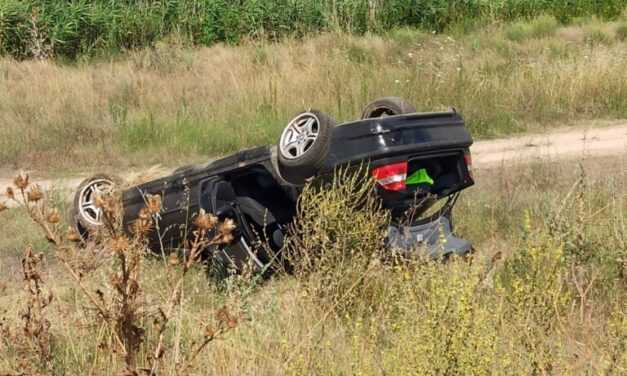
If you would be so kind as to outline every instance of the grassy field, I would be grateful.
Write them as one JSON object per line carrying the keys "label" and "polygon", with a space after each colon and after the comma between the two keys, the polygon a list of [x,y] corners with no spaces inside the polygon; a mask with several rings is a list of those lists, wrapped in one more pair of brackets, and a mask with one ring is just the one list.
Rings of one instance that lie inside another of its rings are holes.
{"label": "grassy field", "polygon": [[161,163],[169,166],[229,153],[244,147],[275,142],[282,127],[299,110],[313,107],[327,112],[340,121],[356,118],[365,104],[377,97],[391,95],[405,97],[421,111],[441,110],[453,105],[463,113],[475,138],[488,138],[593,119],[621,119],[627,117],[627,19],[608,22],[584,17],[565,27],[549,15],[530,20],[492,24],[469,33],[432,34],[412,29],[396,29],[380,36],[331,33],[279,42],[249,42],[236,46],[217,45],[206,48],[189,49],[175,40],[106,60],[61,65],[50,61],[17,61],[7,58],[0,59],[0,166],[10,169],[22,167],[53,170],[89,171]]}
{"label": "grassy field", "polygon": [[[459,234],[474,241],[477,252],[472,261],[383,263],[375,256],[381,235],[370,230],[386,220],[377,212],[351,210],[350,199],[338,202],[332,192],[306,204],[327,221],[303,239],[313,253],[324,235],[334,234],[338,247],[327,244],[325,256],[315,269],[297,269],[296,275],[280,275],[260,285],[248,276],[232,277],[220,283],[208,279],[201,268],[194,268],[185,280],[182,302],[169,329],[162,374],[177,374],[207,324],[215,321],[216,313],[225,305],[238,317],[235,327],[206,348],[188,371],[194,374],[369,374],[594,374],[623,375],[627,368],[626,264],[627,178],[624,158],[559,162],[539,160],[531,164],[476,171],[478,184],[465,194],[454,212]],[[23,322],[18,315],[28,303],[20,274],[20,259],[24,244],[32,243],[44,252],[43,281],[55,298],[45,310],[49,325],[52,360],[48,367],[55,374],[109,374],[122,372],[121,354],[112,352],[111,336],[80,291],[20,211],[1,214],[0,225],[4,232],[18,227],[22,235],[2,240],[0,262],[3,284],[0,297],[4,329]],[[142,307],[160,300],[171,287],[170,273],[180,268],[147,257],[142,260]],[[83,282],[91,290],[111,294],[108,266],[85,274]],[[147,330],[139,354],[139,366],[148,366],[152,347],[157,340],[157,329],[148,321],[139,323]],[[0,347],[0,372],[19,370],[20,353],[5,341]],[[339,219],[348,215],[361,225],[348,231]],[[32,367],[42,364],[29,357]]]}

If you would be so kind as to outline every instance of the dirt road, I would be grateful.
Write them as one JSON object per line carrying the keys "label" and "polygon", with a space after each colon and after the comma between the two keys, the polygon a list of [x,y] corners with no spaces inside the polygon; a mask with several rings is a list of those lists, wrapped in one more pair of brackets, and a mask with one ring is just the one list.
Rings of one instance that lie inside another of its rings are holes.
{"label": "dirt road", "polygon": [[600,128],[585,128],[568,129],[542,134],[531,134],[513,138],[502,139],[476,142],[471,149],[475,168],[487,168],[506,161],[525,163],[535,159],[560,159],[617,155],[627,155],[627,122],[623,124]]}
{"label": "dirt road", "polygon": [[[551,160],[573,158],[580,158],[584,156],[592,156],[627,155],[627,123],[599,128],[573,128],[541,134],[531,134],[510,138],[475,142],[471,149],[473,156],[473,167],[477,169],[494,167],[504,162],[513,163],[525,163],[537,159],[547,159]],[[45,189],[54,188],[60,190],[73,191],[85,177],[72,177],[68,178],[36,181]],[[8,175],[5,171],[5,176],[0,176],[0,193],[11,183],[14,173]],[[0,201],[5,201],[4,197],[0,194]]]}

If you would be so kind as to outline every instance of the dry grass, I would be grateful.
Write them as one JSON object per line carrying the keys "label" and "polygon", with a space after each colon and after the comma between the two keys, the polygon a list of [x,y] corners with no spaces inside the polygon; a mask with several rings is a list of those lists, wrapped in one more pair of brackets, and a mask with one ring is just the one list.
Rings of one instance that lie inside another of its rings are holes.
{"label": "dry grass", "polygon": [[[323,253],[314,269],[304,262],[295,276],[278,276],[260,286],[245,276],[234,276],[220,282],[209,280],[202,268],[191,268],[182,291],[181,308],[167,337],[181,340],[180,355],[187,353],[206,318],[225,304],[242,308],[241,322],[225,339],[213,343],[194,363],[191,374],[264,375],[287,374],[555,374],[624,374],[627,367],[626,263],[627,183],[625,160],[615,158],[556,163],[544,160],[532,164],[477,171],[478,185],[465,193],[455,212],[459,234],[474,241],[478,251],[473,261],[386,263],[377,258],[379,237],[371,227],[386,219],[374,216],[375,212],[359,212],[352,204],[351,196],[336,190],[328,195],[309,190],[309,221],[324,220],[319,227],[300,233],[301,241],[313,255]],[[104,333],[92,325],[87,302],[47,252],[43,280],[56,298],[46,310],[53,339],[53,374],[108,374],[121,372],[124,368],[108,361],[112,355],[97,346]],[[167,267],[159,260],[146,258],[140,280],[146,301],[163,299],[171,285]],[[8,324],[18,322],[14,301],[23,301],[20,280],[9,280],[0,300]],[[88,276],[83,282],[91,292],[107,283],[107,273]],[[162,374],[180,374],[173,353],[162,364]],[[10,372],[13,364],[6,352],[0,352],[0,372]],[[363,225],[346,227],[344,217],[351,211]],[[10,212],[0,215],[0,227],[22,215]],[[3,271],[19,255],[1,257]],[[324,237],[329,234],[338,239],[339,248]],[[149,329],[146,338],[155,338],[156,331]],[[324,217],[317,218],[313,210],[319,210]],[[331,277],[333,283],[320,283]],[[327,242],[323,250],[317,245]]]}
{"label": "dry grass", "polygon": [[627,51],[620,24],[604,23],[593,19],[563,28],[545,17],[537,21],[500,26],[494,25],[463,35],[433,35],[407,29],[396,30],[384,36],[357,37],[340,34],[326,34],[301,40],[287,40],[278,44],[248,43],[238,47],[219,45],[191,50],[172,44],[159,44],[156,48],[132,53],[112,60],[61,65],[50,62],[17,62],[3,57],[0,64],[0,165],[13,168],[23,164],[40,168],[90,169],[96,166],[127,166],[160,163],[175,165],[189,160],[219,155],[248,146],[274,142],[287,119],[301,108],[316,107],[342,120],[355,118],[367,101],[382,95],[396,95],[408,98],[421,110],[439,110],[453,105],[463,112],[475,137],[488,137],[573,121],[598,118],[625,118],[627,105]]}

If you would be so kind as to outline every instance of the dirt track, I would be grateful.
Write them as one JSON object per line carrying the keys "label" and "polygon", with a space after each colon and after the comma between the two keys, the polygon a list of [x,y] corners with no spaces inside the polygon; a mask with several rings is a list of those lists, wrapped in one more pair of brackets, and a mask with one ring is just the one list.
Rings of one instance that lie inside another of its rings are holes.
{"label": "dirt track", "polygon": [[525,163],[537,159],[550,159],[550,160],[598,156],[627,155],[627,123],[608,127],[583,129],[584,128],[568,129],[542,134],[535,134],[512,138],[476,142],[471,148],[474,164],[476,168],[490,167],[505,161]]}
{"label": "dirt track", "polygon": [[[539,159],[546,159],[553,160],[594,156],[627,155],[627,122],[623,124],[600,128],[585,128],[568,129],[541,134],[533,134],[504,139],[481,141],[476,142],[471,148],[473,156],[473,166],[478,169],[494,167],[504,162],[515,163],[526,163]],[[45,189],[53,188],[63,190],[74,190],[85,177],[68,178],[36,181]],[[0,193],[11,183],[14,173],[0,177]],[[0,201],[4,201],[4,197],[0,194]]]}

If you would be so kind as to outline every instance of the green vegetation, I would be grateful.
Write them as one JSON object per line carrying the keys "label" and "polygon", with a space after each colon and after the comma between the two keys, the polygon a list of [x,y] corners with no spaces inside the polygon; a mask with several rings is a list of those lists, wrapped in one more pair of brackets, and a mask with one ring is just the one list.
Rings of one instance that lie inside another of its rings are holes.
{"label": "green vegetation", "polygon": [[46,0],[0,0],[0,53],[20,58],[56,56],[73,59],[82,55],[94,55],[154,45],[158,41],[171,36],[193,45],[209,45],[219,42],[236,42],[250,38],[266,38],[275,39],[286,36],[299,36],[318,31],[341,30],[359,33],[369,32],[382,32],[404,26],[441,31],[451,28],[499,20],[527,19],[547,14],[564,23],[576,17],[596,15],[605,18],[614,18],[622,12],[627,4],[625,0],[471,0],[464,1],[442,0],[327,0],[323,1],[303,0],[199,0],[195,1],[173,0],[76,0],[68,1]]}
{"label": "green vegetation", "polygon": [[[185,280],[180,306],[170,314],[160,374],[290,375],[369,374],[420,375],[501,374],[594,374],[623,375],[627,370],[627,252],[626,172],[620,159],[585,160],[561,163],[540,160],[531,164],[476,171],[478,185],[465,192],[455,211],[458,234],[473,241],[477,251],[472,260],[452,259],[446,262],[418,259],[398,263],[381,245],[387,220],[369,194],[371,186],[356,179],[339,179],[333,189],[320,191],[308,186],[301,201],[302,221],[294,236],[293,248],[297,253],[294,275],[279,274],[262,284],[247,274],[232,276],[221,282],[208,279],[202,266],[192,268]],[[52,362],[40,366],[53,374],[122,373],[125,364],[112,336],[81,291],[61,269],[49,250],[42,265],[43,287],[56,297],[46,311]],[[18,310],[30,304],[19,271],[19,255],[6,255],[6,243],[0,251],[0,269],[6,277],[0,301],[3,330],[20,324],[24,318]],[[173,288],[172,278],[182,271],[182,265],[144,256],[141,260],[139,312],[148,312]],[[81,281],[88,291],[98,291],[106,302],[117,281],[108,275],[109,258],[85,257],[80,254],[72,265],[85,271]],[[216,324],[216,314],[226,305],[237,318],[234,328],[209,345],[184,373],[182,367],[206,329]],[[17,345],[0,339],[0,372],[11,374],[23,369],[20,360],[38,355],[35,347],[26,353],[11,352]],[[137,366],[150,368],[159,328],[150,319],[140,323],[146,330],[137,355]],[[2,229],[26,213],[9,211],[0,215]],[[14,248],[23,248],[25,238],[15,238]],[[40,237],[30,230],[31,243]],[[92,259],[101,260],[95,273]],[[30,362],[32,370],[42,363]],[[27,344],[33,337],[19,339]]]}

